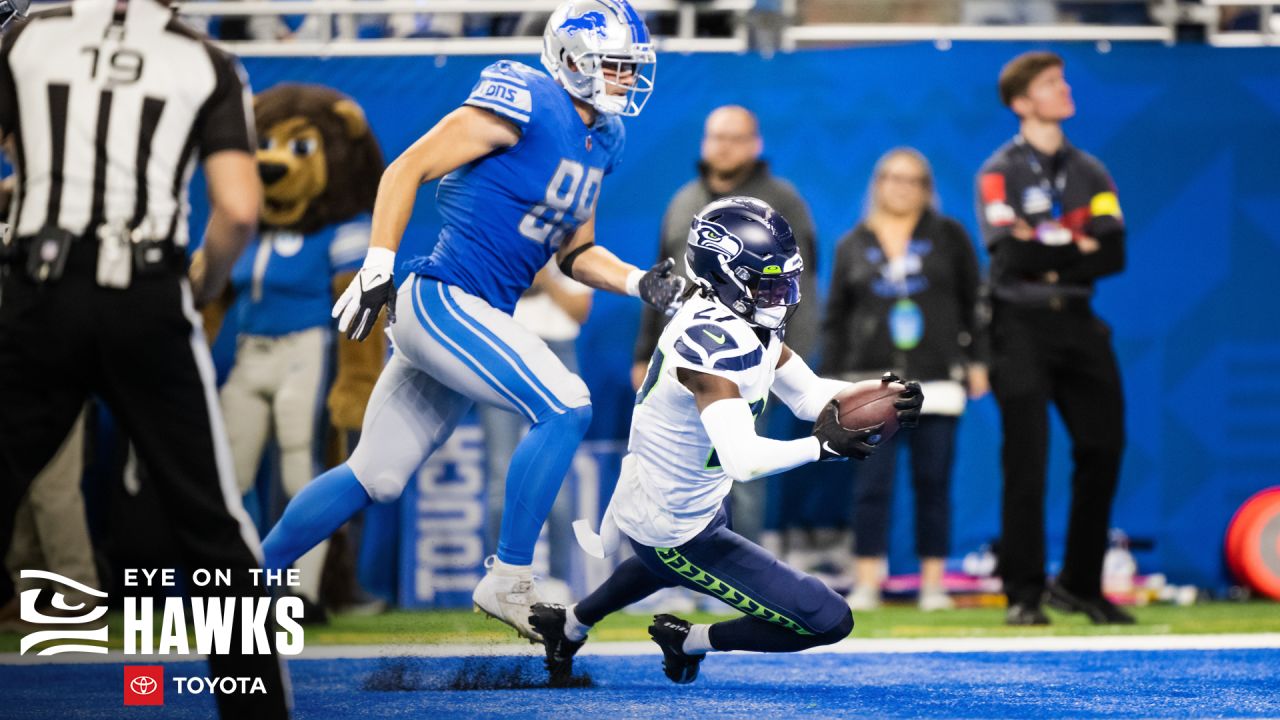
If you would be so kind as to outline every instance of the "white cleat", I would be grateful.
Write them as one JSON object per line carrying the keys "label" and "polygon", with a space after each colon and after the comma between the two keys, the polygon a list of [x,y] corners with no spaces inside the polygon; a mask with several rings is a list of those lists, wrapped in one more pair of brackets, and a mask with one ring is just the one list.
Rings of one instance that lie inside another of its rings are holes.
{"label": "white cleat", "polygon": [[521,568],[505,565],[493,558],[493,563],[485,563],[490,568],[472,592],[475,609],[514,628],[519,635],[533,642],[542,642],[542,636],[530,625],[531,606],[541,601],[531,571],[526,567]]}
{"label": "white cleat", "polygon": [[918,600],[918,606],[920,610],[926,612],[947,611],[955,608],[954,600],[944,591],[940,589],[927,589],[920,592]]}
{"label": "white cleat", "polygon": [[847,603],[850,609],[855,612],[877,611],[881,606],[881,600],[880,587],[866,584],[856,586],[854,592],[848,596]]}

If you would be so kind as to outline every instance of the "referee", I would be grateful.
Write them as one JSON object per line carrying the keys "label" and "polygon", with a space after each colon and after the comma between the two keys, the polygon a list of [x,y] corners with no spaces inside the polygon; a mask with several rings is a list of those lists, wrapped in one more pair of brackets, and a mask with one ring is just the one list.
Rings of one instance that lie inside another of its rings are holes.
{"label": "referee", "polygon": [[[0,132],[18,176],[0,291],[0,548],[9,543],[16,504],[67,434],[90,393],[106,401],[149,469],[165,512],[158,522],[169,522],[187,569],[231,570],[232,587],[191,588],[195,592],[235,597],[267,594],[252,583],[249,569],[260,565],[260,543],[239,501],[214,385],[213,368],[195,308],[221,291],[232,263],[256,227],[260,198],[248,91],[239,62],[175,20],[172,10],[156,0],[76,0],[72,5],[39,13],[9,30],[0,43]],[[212,676],[262,678],[267,694],[218,694],[223,718],[280,718],[289,716],[287,680],[276,655],[210,654]],[[212,204],[202,267],[186,278],[187,186],[196,161],[202,161]],[[241,648],[239,621],[229,647]]]}
{"label": "referee", "polygon": [[[1108,601],[1101,592],[1101,573],[1124,444],[1122,385],[1108,327],[1090,308],[1095,281],[1123,270],[1125,230],[1114,185],[1104,166],[1094,157],[1067,142],[1060,124],[1076,112],[1060,56],[1042,51],[1016,56],[1000,73],[999,88],[1002,101],[1019,117],[1020,131],[985,163],[978,177],[979,212],[983,236],[991,256],[992,340],[991,384],[1002,414],[1004,474],[1000,571],[1008,601],[1007,625],[1044,625],[1050,621],[1041,609],[1042,598],[1059,610],[1085,613],[1095,624],[1129,624],[1134,618]],[[1050,403],[1055,404],[1071,437],[1074,468],[1068,533],[1061,573],[1046,588],[1044,523]]]}

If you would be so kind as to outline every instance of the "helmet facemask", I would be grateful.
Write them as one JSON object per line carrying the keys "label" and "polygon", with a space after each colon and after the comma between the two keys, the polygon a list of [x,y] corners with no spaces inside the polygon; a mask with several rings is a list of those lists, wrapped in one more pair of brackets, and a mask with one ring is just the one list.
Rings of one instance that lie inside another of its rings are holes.
{"label": "helmet facemask", "polygon": [[584,52],[573,56],[566,50],[557,74],[570,94],[588,103],[599,112],[612,115],[637,116],[646,104],[654,86],[656,74],[656,57],[651,49],[638,51],[634,48],[632,54]]}
{"label": "helmet facemask", "polygon": [[[721,258],[720,263],[724,279],[739,289],[735,298],[727,298],[704,280],[695,277],[695,282],[707,290],[733,312],[750,324],[769,330],[781,330],[794,314],[801,299],[800,276],[804,266],[798,255],[786,262],[788,272],[761,274],[740,265],[735,271],[730,269],[727,259]],[[765,269],[772,270],[780,268],[775,265]]]}
{"label": "helmet facemask", "polygon": [[770,330],[780,330],[796,311],[801,298],[799,280],[802,269],[796,269],[783,274],[759,275],[744,268],[738,268],[738,276],[745,274],[749,276],[744,285],[745,292],[736,304],[744,305],[745,312],[741,313],[742,317],[751,324]]}

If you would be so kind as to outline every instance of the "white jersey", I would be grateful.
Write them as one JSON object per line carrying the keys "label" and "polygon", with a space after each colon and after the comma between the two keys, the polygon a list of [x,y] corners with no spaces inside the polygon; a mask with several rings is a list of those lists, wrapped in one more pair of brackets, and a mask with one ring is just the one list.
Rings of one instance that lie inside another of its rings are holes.
{"label": "white jersey", "polygon": [[730,379],[758,417],[771,389],[783,342],[773,333],[766,335],[769,345],[763,345],[754,328],[720,303],[697,295],[685,303],[665,328],[637,398],[632,421],[628,455],[611,502],[611,513],[618,529],[636,541],[654,547],[676,547],[695,537],[713,518],[734,483],[721,468],[701,419],[694,395],[677,378],[678,367]]}

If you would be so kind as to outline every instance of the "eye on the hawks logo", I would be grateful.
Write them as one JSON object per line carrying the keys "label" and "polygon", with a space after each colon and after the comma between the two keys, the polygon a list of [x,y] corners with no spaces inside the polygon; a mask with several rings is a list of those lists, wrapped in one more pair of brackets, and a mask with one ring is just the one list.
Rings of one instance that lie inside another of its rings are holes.
{"label": "eye on the hawks logo", "polygon": [[124,699],[123,704],[127,706],[146,705],[164,705],[164,667],[159,665],[126,665],[124,669]]}
{"label": "eye on the hawks logo", "polygon": [[571,37],[579,32],[590,32],[602,39],[607,38],[607,25],[605,16],[601,12],[592,11],[577,17],[568,17],[559,27],[565,35]]}
{"label": "eye on the hawks logo", "polygon": [[[108,649],[103,645],[86,643],[106,643],[108,639],[107,606],[102,602],[108,594],[61,575],[43,570],[20,570],[20,578],[47,584],[47,588],[36,587],[20,592],[20,619],[27,624],[47,628],[27,633],[20,642],[19,653],[24,654],[41,644],[50,643],[34,654],[49,655],[70,652],[106,654]],[[47,606],[58,612],[46,614],[40,610],[39,597],[46,588],[52,594]]]}
{"label": "eye on the hawks logo", "polygon": [[731,260],[737,257],[743,250],[743,243],[738,237],[719,224],[708,220],[695,219],[694,228],[694,236],[691,242],[698,247],[710,250],[719,254],[727,260]]}

